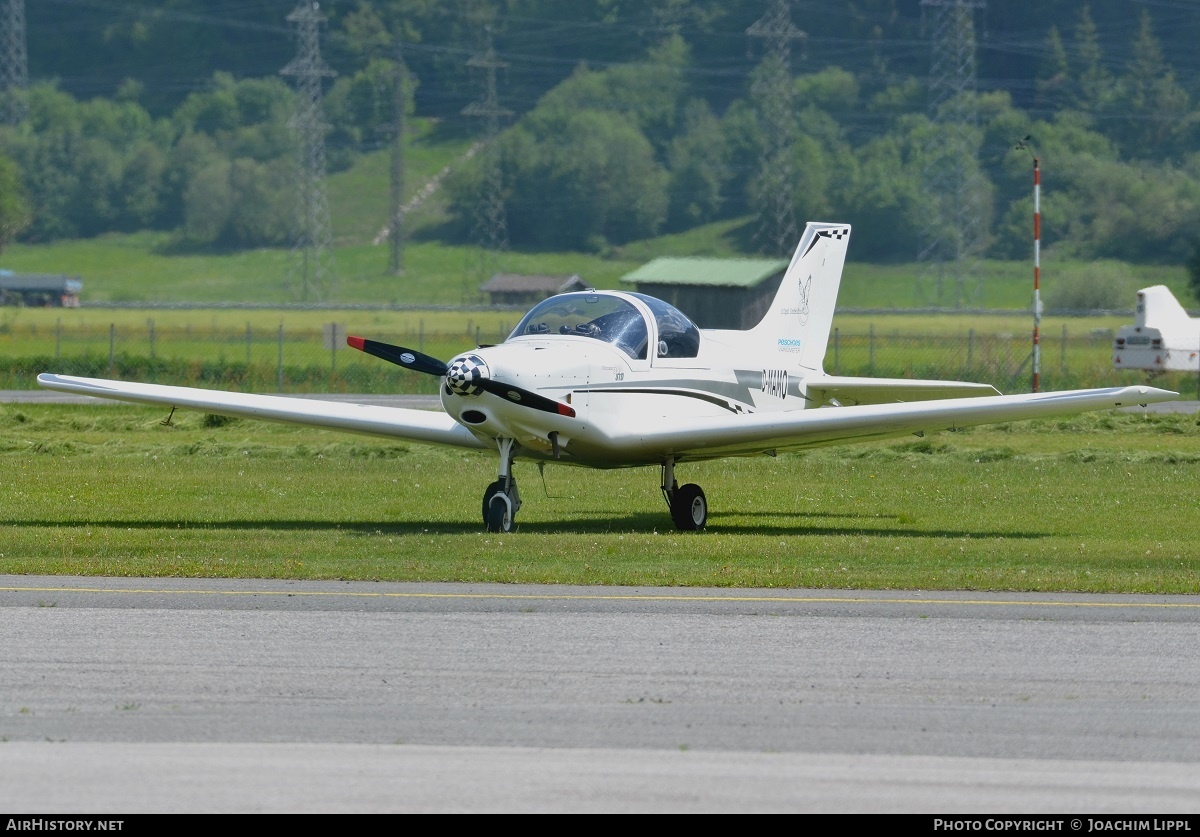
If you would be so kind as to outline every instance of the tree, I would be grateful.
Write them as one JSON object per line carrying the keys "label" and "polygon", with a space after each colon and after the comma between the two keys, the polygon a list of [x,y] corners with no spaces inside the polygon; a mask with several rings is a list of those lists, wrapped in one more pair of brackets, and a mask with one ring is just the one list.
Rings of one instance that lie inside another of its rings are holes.
{"label": "tree", "polygon": [[10,158],[0,155],[0,254],[13,239],[27,228],[31,221],[31,214],[26,192],[16,165]]}
{"label": "tree", "polygon": [[1200,240],[1193,243],[1191,254],[1186,263],[1186,267],[1189,279],[1189,286],[1195,299],[1200,303]]}
{"label": "tree", "polygon": [[1116,124],[1117,133],[1129,155],[1141,159],[1158,159],[1169,158],[1185,148],[1196,118],[1191,114],[1187,92],[1177,83],[1174,72],[1165,61],[1160,43],[1154,35],[1149,14],[1143,9],[1140,27],[1133,43],[1133,59],[1120,85],[1120,118]]}
{"label": "tree", "polygon": [[552,109],[603,110],[622,115],[634,123],[660,153],[677,133],[680,119],[687,102],[684,72],[689,60],[689,51],[680,37],[672,36],[653,48],[644,60],[599,71],[580,65],[571,76],[546,94],[538,103],[538,109]]}
{"label": "tree", "polygon": [[726,185],[730,176],[727,150],[720,124],[703,100],[696,100],[685,110],[683,131],[672,140],[667,157],[670,176],[667,229],[679,231],[710,222],[719,217]]}
{"label": "tree", "polygon": [[[549,108],[540,110],[501,136],[497,155],[503,176],[508,235],[513,244],[563,249],[602,250],[605,246],[657,235],[666,219],[668,196],[668,173],[656,160],[652,146],[634,123],[619,115],[604,111]],[[473,214],[483,170],[477,163],[452,177],[447,186],[456,216],[463,222]]]}
{"label": "tree", "polygon": [[897,130],[870,141],[857,151],[852,166],[842,181],[839,201],[844,208],[845,217],[855,228],[855,251],[868,259],[886,259],[903,252],[911,259],[913,244],[920,236],[920,208],[923,191],[922,172],[914,162],[917,148],[911,131],[906,133]]}
{"label": "tree", "polygon": [[1042,106],[1057,110],[1061,106],[1060,102],[1070,78],[1070,64],[1064,44],[1057,26],[1052,26],[1046,41],[1046,47],[1038,64],[1038,75],[1035,81],[1037,101]]}
{"label": "tree", "polygon": [[1078,109],[1097,119],[1105,114],[1114,96],[1114,80],[1104,65],[1104,58],[1096,24],[1091,15],[1090,5],[1086,4],[1082,7],[1075,31],[1075,60],[1073,64],[1074,89]]}

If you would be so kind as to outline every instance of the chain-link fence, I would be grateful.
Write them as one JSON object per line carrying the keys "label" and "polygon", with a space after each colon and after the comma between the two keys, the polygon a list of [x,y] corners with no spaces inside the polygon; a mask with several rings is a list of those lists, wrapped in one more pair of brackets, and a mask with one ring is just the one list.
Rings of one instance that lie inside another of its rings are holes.
{"label": "chain-link fence", "polygon": [[[344,327],[331,323],[309,328],[280,324],[237,327],[192,325],[162,327],[149,320],[140,325],[56,322],[53,326],[13,323],[0,330],[0,389],[35,389],[37,374],[43,371],[159,383],[264,392],[435,393],[437,381],[347,348]],[[1030,334],[967,334],[929,336],[889,333],[869,325],[864,329],[832,331],[825,363],[826,372],[837,375],[966,380],[992,384],[1003,392],[1025,392],[1033,389],[1033,355]],[[1114,370],[1111,359],[1111,332],[1082,329],[1074,334],[1066,327],[1041,336],[1039,351],[1039,390],[1141,383],[1145,373]],[[423,324],[391,330],[372,329],[367,336],[447,359],[460,352],[506,339],[511,322],[454,331],[426,329]],[[1199,385],[1194,374],[1180,373],[1161,377],[1155,384],[1193,392]]]}
{"label": "chain-link fence", "polygon": [[[826,357],[825,368],[830,374],[882,377],[965,380],[991,384],[1003,393],[1032,391],[1035,361],[1031,334],[979,334],[971,330],[959,335],[915,335],[879,334],[872,325],[863,332],[848,333],[839,329],[834,330]],[[1039,391],[1122,384],[1144,379],[1144,375],[1114,369],[1112,362],[1112,334],[1106,330],[1086,330],[1074,335],[1065,326],[1060,332],[1040,335],[1037,359]]]}
{"label": "chain-link fence", "polygon": [[[101,325],[57,321],[53,326],[13,323],[0,331],[0,389],[36,389],[36,375],[41,372],[126,379],[155,383],[283,393],[324,392],[436,392],[437,381],[348,348],[346,326],[331,322],[314,328],[292,325],[198,326],[194,324],[163,326],[151,319],[142,324],[115,323]],[[487,342],[500,342],[508,333],[474,327],[462,331],[427,330],[421,325],[392,332],[371,330],[370,338],[407,346],[444,359]]]}

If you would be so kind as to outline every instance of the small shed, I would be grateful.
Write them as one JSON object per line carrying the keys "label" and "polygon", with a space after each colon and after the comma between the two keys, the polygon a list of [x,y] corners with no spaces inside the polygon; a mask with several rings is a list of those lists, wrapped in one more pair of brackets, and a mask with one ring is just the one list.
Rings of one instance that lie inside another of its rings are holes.
{"label": "small shed", "polygon": [[766,312],[779,286],[789,262],[783,259],[664,257],[653,260],[621,278],[621,282],[633,284],[638,292],[659,298],[677,307],[703,328],[744,329],[757,324]]}
{"label": "small shed", "polygon": [[480,286],[480,290],[487,294],[491,303],[495,305],[531,305],[556,294],[572,291],[587,290],[591,288],[576,273],[569,276],[559,275],[531,275],[502,273],[493,275],[490,279]]}

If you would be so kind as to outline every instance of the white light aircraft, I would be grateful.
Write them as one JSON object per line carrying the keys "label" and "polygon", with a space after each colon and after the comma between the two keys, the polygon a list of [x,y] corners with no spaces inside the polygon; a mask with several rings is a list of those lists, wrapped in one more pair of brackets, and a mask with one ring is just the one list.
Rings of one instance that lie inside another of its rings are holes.
{"label": "white light aircraft", "polygon": [[1003,396],[989,385],[952,381],[844,377],[824,374],[823,364],[850,234],[850,225],[809,222],[767,314],[750,330],[701,330],[675,307],[643,294],[611,291],[570,292],[551,297],[534,306],[502,344],[474,348],[446,362],[413,350],[352,335],[350,346],[408,369],[439,377],[442,412],[44,374],[37,379],[44,388],[105,398],[497,452],[499,477],[485,489],[482,504],[483,522],[489,531],[510,532],[521,503],[514,474],[514,460],[604,468],[655,466],[661,470],[661,490],[676,528],[693,531],[706,526],[709,504],[700,486],[676,482],[677,465],[722,457],[759,455],[995,423],[1169,401],[1179,394],[1145,385]]}
{"label": "white light aircraft", "polygon": [[1151,377],[1167,371],[1200,371],[1200,318],[1192,318],[1166,286],[1159,285],[1141,289],[1137,293],[1134,325],[1120,328],[1113,341],[1113,363],[1115,368],[1145,370]]}

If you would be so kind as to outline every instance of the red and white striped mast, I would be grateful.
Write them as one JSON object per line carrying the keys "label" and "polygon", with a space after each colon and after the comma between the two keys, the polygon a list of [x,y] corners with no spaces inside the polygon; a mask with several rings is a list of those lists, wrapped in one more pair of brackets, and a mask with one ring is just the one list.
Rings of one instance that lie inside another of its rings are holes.
{"label": "red and white striped mast", "polygon": [[1032,338],[1032,392],[1039,392],[1040,382],[1040,344],[1039,331],[1042,308],[1040,297],[1040,161],[1027,144],[1031,137],[1027,136],[1014,147],[1030,151],[1033,160],[1034,206],[1033,226],[1034,246],[1033,244],[1034,266],[1033,306],[1034,324]]}

